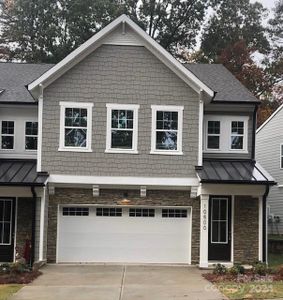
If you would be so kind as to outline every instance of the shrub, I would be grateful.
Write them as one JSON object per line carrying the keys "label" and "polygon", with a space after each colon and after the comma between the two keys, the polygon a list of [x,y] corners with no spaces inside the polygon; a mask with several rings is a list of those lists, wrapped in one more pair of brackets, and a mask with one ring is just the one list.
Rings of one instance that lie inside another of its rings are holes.
{"label": "shrub", "polygon": [[264,276],[271,273],[271,269],[269,268],[268,267],[266,263],[260,262],[256,262],[252,265],[252,269],[253,273],[261,276]]}
{"label": "shrub", "polygon": [[16,262],[11,264],[10,265],[10,273],[18,274],[21,273],[30,272],[30,270],[25,263],[20,262]]}
{"label": "shrub", "polygon": [[221,264],[216,264],[213,271],[213,274],[219,275],[223,275],[227,273],[227,267]]}
{"label": "shrub", "polygon": [[229,273],[233,275],[237,275],[246,273],[245,272],[245,268],[242,265],[238,264],[234,264],[234,266],[229,269]]}
{"label": "shrub", "polygon": [[0,265],[0,274],[5,274],[10,273],[10,264],[6,263],[4,263]]}

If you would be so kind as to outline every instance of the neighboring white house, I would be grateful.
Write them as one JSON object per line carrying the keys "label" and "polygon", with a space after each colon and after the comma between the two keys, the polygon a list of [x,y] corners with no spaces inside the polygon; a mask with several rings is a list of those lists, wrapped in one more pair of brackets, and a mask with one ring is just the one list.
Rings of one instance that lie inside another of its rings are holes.
{"label": "neighboring white house", "polygon": [[258,128],[256,136],[256,159],[273,177],[277,184],[277,185],[271,187],[268,198],[269,216],[269,232],[276,234],[283,234],[283,103],[270,117],[269,119]]}

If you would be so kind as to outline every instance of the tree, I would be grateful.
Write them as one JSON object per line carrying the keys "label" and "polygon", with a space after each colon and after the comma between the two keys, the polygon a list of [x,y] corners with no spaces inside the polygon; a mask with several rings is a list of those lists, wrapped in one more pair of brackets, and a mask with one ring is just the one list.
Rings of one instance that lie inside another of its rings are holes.
{"label": "tree", "polygon": [[201,41],[201,49],[204,55],[209,61],[214,62],[217,60],[223,49],[230,45],[234,44],[240,40],[244,40],[249,48],[256,49],[265,54],[269,48],[269,43],[265,34],[266,30],[262,24],[262,20],[267,12],[259,2],[252,3],[248,0],[222,0],[218,3],[215,3],[214,12],[208,22],[204,29]]}
{"label": "tree", "polygon": [[196,42],[196,39],[205,16],[209,1],[204,0],[110,0],[5,0],[1,7],[0,22],[2,29],[0,36],[0,48],[4,49],[10,60],[15,59],[31,62],[58,62],[85,41],[120,14],[125,13],[136,22],[166,49],[173,54],[178,55],[177,47],[192,49]]}

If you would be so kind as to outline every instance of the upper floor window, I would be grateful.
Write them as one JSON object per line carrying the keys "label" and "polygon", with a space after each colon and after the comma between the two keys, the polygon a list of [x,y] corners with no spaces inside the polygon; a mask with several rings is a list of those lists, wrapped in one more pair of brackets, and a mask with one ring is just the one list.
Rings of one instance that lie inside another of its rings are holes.
{"label": "upper floor window", "polygon": [[248,134],[248,117],[234,116],[224,116],[206,115],[204,119],[205,120],[205,124],[204,128],[205,132],[204,139],[204,148],[206,152],[247,152]]}
{"label": "upper floor window", "polygon": [[137,153],[138,119],[138,113],[139,105],[112,104],[107,104],[107,127],[106,148],[106,152],[121,153]]}
{"label": "upper floor window", "polygon": [[93,103],[64,102],[60,102],[60,140],[59,151],[82,151],[91,152],[91,137],[92,115],[92,111]]}
{"label": "upper floor window", "polygon": [[26,122],[25,125],[25,149],[28,150],[37,150],[38,131],[38,122]]}
{"label": "upper floor window", "polygon": [[15,125],[14,121],[2,121],[1,124],[1,149],[4,150],[13,150],[14,148],[15,129]]}
{"label": "upper floor window", "polygon": [[280,165],[283,170],[283,144],[281,144],[280,147],[281,152],[280,155]]}
{"label": "upper floor window", "polygon": [[179,155],[183,154],[182,151],[182,134],[183,112],[183,106],[162,106],[152,105],[152,129],[151,152],[153,154],[175,154]]}

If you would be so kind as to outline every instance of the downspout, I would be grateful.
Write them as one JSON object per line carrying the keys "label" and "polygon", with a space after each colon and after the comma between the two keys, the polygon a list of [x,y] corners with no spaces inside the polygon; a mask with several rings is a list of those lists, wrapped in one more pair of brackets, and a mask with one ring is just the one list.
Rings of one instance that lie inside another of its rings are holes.
{"label": "downspout", "polygon": [[263,222],[263,228],[262,232],[263,236],[262,238],[263,242],[262,244],[263,248],[262,250],[263,256],[263,262],[268,263],[268,246],[267,227],[267,217],[266,213],[267,207],[267,197],[269,193],[269,186],[267,183],[266,188],[266,189],[262,199],[263,203],[262,204],[263,209],[262,214]]}
{"label": "downspout", "polygon": [[251,157],[254,161],[255,159],[255,149],[256,137],[257,121],[257,115],[258,105],[255,105],[254,111],[253,114],[253,126],[252,143],[252,154],[251,152],[252,157]]}
{"label": "downspout", "polygon": [[35,191],[35,189],[32,185],[31,190],[33,200],[32,211],[32,227],[31,244],[31,252],[30,265],[32,268],[35,258],[35,229],[36,221],[35,223],[36,213],[36,203],[37,195]]}

